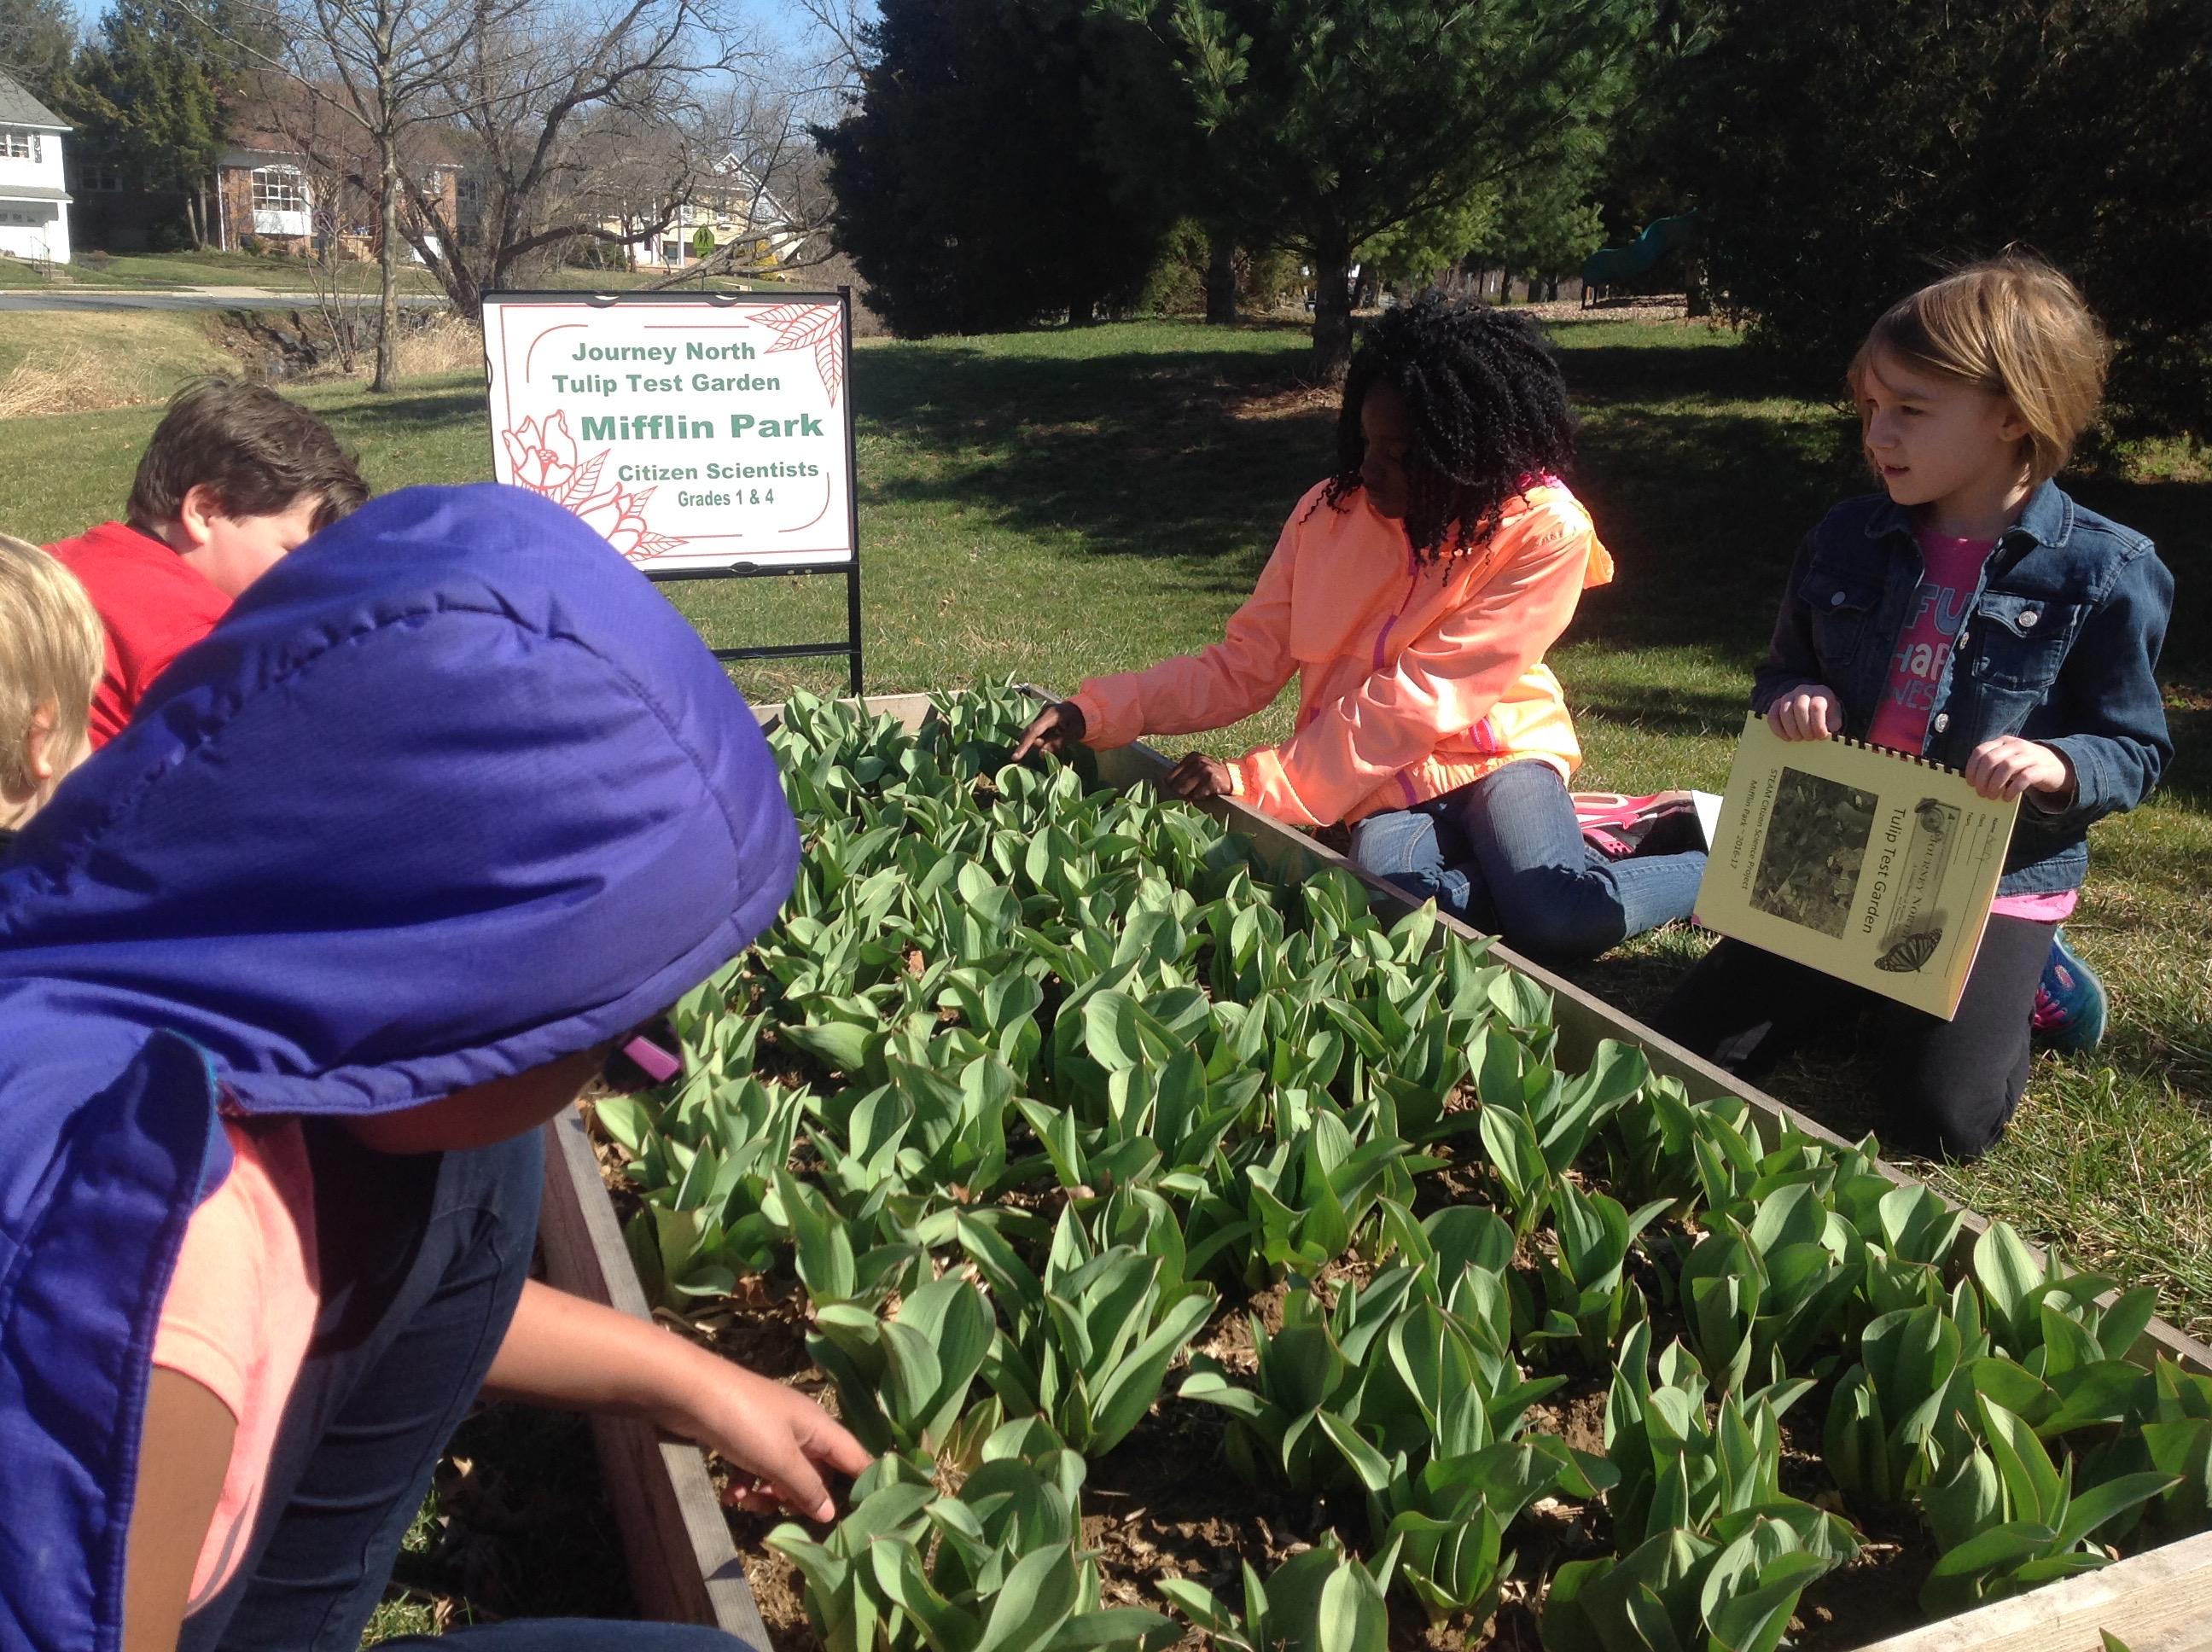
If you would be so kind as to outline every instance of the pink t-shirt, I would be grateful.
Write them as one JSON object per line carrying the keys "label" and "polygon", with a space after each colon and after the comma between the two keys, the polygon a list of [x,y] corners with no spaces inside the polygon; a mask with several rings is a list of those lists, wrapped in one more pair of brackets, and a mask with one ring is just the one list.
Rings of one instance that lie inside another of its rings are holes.
{"label": "pink t-shirt", "polygon": [[[1996,541],[1940,535],[1921,529],[1915,531],[1923,556],[1924,570],[1906,626],[1899,636],[1886,689],[1869,727],[1869,743],[1916,756],[1923,751],[1938,686],[1950,658],[1983,566],[1994,548]],[[2070,915],[2078,902],[2078,891],[1997,897],[1991,905],[1992,914],[2057,922]]]}
{"label": "pink t-shirt", "polygon": [[232,1172],[191,1217],[157,1329],[151,1363],[206,1387],[229,1410],[237,1424],[223,1486],[196,1566],[187,1611],[196,1609],[227,1582],[244,1555],[283,1416],[307,1349],[319,1302],[312,1173],[298,1121],[224,1120],[233,1156]]}

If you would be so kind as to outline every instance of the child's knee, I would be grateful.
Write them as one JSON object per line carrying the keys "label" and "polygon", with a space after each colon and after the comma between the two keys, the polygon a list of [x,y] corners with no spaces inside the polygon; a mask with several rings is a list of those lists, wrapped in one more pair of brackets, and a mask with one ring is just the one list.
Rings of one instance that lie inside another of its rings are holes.
{"label": "child's knee", "polygon": [[2002,1138],[2017,1107],[2024,1085],[2013,1074],[1984,1066],[1975,1068],[1922,1061],[1894,1077],[1893,1094],[1899,1145],[1917,1152],[1971,1162],[1991,1150]]}
{"label": "child's knee", "polygon": [[1431,878],[1443,865],[1435,822],[1425,814],[1401,809],[1367,817],[1353,828],[1352,858],[1359,867],[1382,878],[1400,882],[1409,877]]}
{"label": "child's knee", "polygon": [[1620,943],[1625,934],[1621,903],[1608,888],[1593,879],[1570,874],[1548,875],[1531,872],[1516,877],[1513,890],[1496,896],[1503,938],[1510,947],[1545,964],[1571,964],[1594,958]]}

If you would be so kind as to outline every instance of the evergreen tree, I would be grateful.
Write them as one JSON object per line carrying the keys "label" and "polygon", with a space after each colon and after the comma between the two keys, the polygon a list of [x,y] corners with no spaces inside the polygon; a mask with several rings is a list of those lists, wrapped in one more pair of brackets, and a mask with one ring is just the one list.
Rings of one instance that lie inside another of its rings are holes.
{"label": "evergreen tree", "polygon": [[1652,0],[1473,0],[1445,7],[1424,0],[1106,0],[1116,14],[1163,43],[1190,96],[1194,119],[1206,136],[1206,163],[1313,264],[1316,277],[1315,369],[1324,380],[1340,379],[1350,357],[1352,299],[1346,276],[1358,247],[1401,226],[1463,207],[1520,170],[1559,165],[1574,133],[1607,116],[1623,87],[1623,69],[1650,23]]}
{"label": "evergreen tree", "polygon": [[901,337],[1007,329],[1064,308],[1073,322],[1088,321],[1096,307],[1134,295],[1169,222],[1155,203],[1134,203],[1102,164],[1085,79],[1085,18],[1078,9],[1013,0],[884,0],[879,21],[862,33],[867,55],[857,106],[836,126],[817,130],[837,203],[835,238],[869,284],[871,302]]}
{"label": "evergreen tree", "polygon": [[79,26],[70,0],[0,0],[0,73],[5,73],[49,108],[66,115],[72,101],[69,75],[79,40]]}
{"label": "evergreen tree", "polygon": [[1682,205],[1699,208],[1717,295],[1816,386],[1834,390],[1852,350],[1884,307],[1949,265],[2021,244],[2053,260],[2078,281],[2119,344],[2110,389],[2122,428],[2212,434],[2212,283],[2202,276],[2212,253],[2212,8],[2197,0],[1956,0],[1937,8],[1880,0],[1805,0],[1782,9],[1754,0],[1700,0],[1708,44],[1680,58],[1665,100],[1674,117],[1662,143]]}
{"label": "evergreen tree", "polygon": [[180,197],[193,245],[204,246],[209,228],[206,203],[228,125],[227,96],[235,79],[235,54],[215,23],[222,7],[178,0],[111,0],[96,34],[82,52],[75,75],[76,101],[86,125],[81,140],[88,150],[112,161],[138,188]]}
{"label": "evergreen tree", "polygon": [[1607,147],[1605,131],[1591,125],[1568,134],[1552,166],[1521,169],[1509,177],[1499,193],[1498,210],[1485,228],[1485,233],[1466,249],[1484,267],[1502,269],[1509,280],[1516,274],[1553,280],[1578,270],[1586,256],[1603,243],[1601,212],[1591,197]]}

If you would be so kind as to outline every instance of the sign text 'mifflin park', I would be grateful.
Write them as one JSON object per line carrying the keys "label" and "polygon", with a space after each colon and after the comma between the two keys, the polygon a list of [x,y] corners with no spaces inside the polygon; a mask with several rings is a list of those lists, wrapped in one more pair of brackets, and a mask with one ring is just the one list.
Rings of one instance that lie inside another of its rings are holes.
{"label": "sign text 'mifflin park'", "polygon": [[758,295],[606,299],[568,295],[495,295],[484,303],[495,477],[562,502],[651,573],[730,567],[813,568],[848,564],[855,558],[845,311],[836,295],[790,298]]}

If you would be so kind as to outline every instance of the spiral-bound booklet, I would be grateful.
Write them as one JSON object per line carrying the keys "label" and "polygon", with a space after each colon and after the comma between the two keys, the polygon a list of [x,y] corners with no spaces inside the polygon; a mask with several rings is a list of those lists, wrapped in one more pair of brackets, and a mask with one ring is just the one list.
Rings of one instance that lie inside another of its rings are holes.
{"label": "spiral-bound booklet", "polygon": [[2019,805],[1983,799],[1957,770],[1853,740],[1784,742],[1756,714],[1748,717],[1734,762],[1695,912],[1705,926],[1942,1017],[1954,1017],[1988,917]]}

